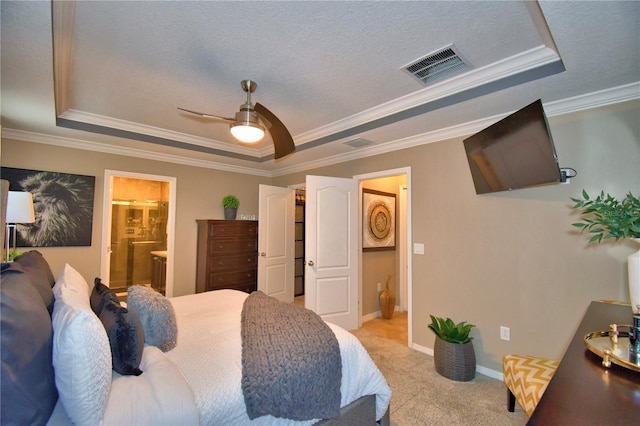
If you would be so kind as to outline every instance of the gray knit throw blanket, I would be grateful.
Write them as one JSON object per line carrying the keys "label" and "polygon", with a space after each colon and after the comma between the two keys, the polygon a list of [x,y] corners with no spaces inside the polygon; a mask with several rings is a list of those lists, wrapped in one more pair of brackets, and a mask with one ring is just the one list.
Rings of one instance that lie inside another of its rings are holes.
{"label": "gray knit throw blanket", "polygon": [[337,339],[325,322],[314,312],[292,304],[281,302],[258,291],[250,294],[244,303],[241,320],[242,350],[242,387],[248,416],[251,420],[264,415],[299,420],[334,418],[339,416],[341,397],[340,389],[342,363]]}

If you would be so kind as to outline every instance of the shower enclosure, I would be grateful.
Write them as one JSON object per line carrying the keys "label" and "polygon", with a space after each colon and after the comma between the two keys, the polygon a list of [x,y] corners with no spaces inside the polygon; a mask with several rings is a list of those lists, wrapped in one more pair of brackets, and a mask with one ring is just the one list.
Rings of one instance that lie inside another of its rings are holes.
{"label": "shower enclosure", "polygon": [[110,271],[110,286],[116,293],[125,293],[130,285],[152,286],[158,291],[164,294],[164,281],[167,251],[168,183],[128,178],[117,178],[118,182],[114,182],[114,194],[112,204]]}

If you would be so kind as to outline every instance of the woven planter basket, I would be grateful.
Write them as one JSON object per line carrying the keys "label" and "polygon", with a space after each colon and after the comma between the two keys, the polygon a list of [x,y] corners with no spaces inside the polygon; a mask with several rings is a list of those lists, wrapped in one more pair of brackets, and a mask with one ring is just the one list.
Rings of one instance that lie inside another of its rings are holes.
{"label": "woven planter basket", "polygon": [[476,365],[476,359],[472,341],[462,344],[451,343],[443,340],[436,336],[434,351],[434,359],[436,371],[441,375],[449,379],[456,381],[470,381],[475,377]]}

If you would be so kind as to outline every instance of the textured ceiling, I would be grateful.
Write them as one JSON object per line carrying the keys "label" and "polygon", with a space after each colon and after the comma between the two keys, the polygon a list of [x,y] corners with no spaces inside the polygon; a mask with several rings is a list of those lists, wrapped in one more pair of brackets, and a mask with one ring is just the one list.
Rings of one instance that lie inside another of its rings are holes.
{"label": "textured ceiling", "polygon": [[[280,173],[475,132],[540,97],[550,113],[640,97],[640,2],[585,2],[457,1],[369,2],[260,1],[55,2],[53,24],[51,2],[1,2],[2,134],[37,139],[42,135],[56,136],[56,143],[141,155],[154,155],[171,160],[195,162],[208,167],[226,166],[259,173]],[[255,148],[238,145],[229,134],[227,124],[184,114],[178,107],[231,117],[245,100],[239,81],[250,78],[259,84],[252,101],[264,104],[286,124],[296,143],[297,152],[275,161],[269,137]],[[458,76],[423,86],[402,70],[404,65],[453,43],[471,66]],[[343,143],[359,137],[372,141],[370,146],[355,148]]]}

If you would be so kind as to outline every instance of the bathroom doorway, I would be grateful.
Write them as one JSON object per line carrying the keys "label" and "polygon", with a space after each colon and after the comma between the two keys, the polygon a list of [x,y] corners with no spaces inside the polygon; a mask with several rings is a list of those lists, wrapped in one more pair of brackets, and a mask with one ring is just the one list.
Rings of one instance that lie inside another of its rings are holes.
{"label": "bathroom doorway", "polygon": [[173,191],[176,179],[167,177],[112,171],[105,171],[105,188],[103,238],[107,243],[103,248],[102,261],[102,276],[106,284],[121,298],[126,298],[128,288],[133,285],[142,285],[151,287],[160,293],[168,296],[172,295],[171,249],[173,238],[173,221],[175,206]]}

